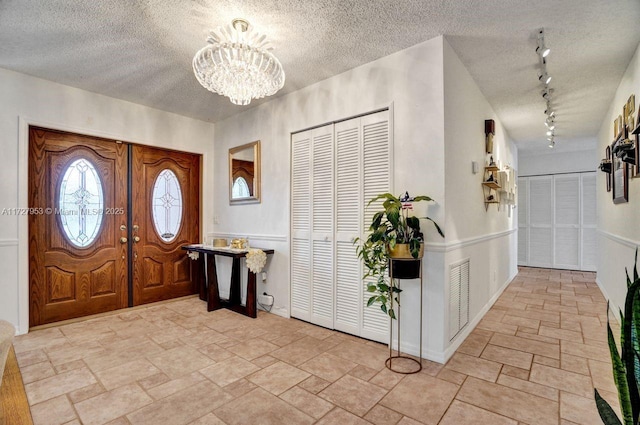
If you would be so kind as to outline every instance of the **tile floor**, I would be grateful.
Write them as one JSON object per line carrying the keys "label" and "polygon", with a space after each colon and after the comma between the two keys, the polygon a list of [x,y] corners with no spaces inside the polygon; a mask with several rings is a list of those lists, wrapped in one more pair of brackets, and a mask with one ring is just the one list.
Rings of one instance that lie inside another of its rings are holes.
{"label": "tile floor", "polygon": [[413,375],[397,375],[383,367],[388,352],[386,346],[262,312],[255,320],[225,310],[207,313],[203,302],[190,298],[34,332],[16,338],[15,346],[35,424],[185,425],[316,424],[439,424],[542,425],[601,424],[593,400],[593,386],[617,407],[617,400],[606,343],[606,304],[590,273],[524,268],[445,366],[425,360],[423,372]]}

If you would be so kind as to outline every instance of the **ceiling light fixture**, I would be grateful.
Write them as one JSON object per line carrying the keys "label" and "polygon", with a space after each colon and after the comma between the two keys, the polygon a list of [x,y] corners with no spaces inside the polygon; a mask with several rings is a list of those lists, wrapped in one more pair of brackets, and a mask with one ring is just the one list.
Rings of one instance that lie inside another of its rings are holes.
{"label": "ceiling light fixture", "polygon": [[197,52],[193,60],[193,68],[195,76],[202,86],[211,91],[230,98],[231,103],[238,105],[248,105],[252,99],[257,99],[272,95],[283,87],[285,80],[285,76],[282,66],[276,57],[270,52],[271,48],[265,36],[255,32],[245,19],[234,19],[229,26],[219,28],[210,32],[207,38],[208,45]]}
{"label": "ceiling light fixture", "polygon": [[536,49],[536,53],[539,54],[542,59],[546,58],[549,54],[550,53],[550,49],[545,46],[544,37],[544,30],[540,29],[538,33],[537,39],[538,41],[538,45]]}
{"label": "ceiling light fixture", "polygon": [[538,77],[541,82],[543,82],[543,84],[547,85],[549,84],[551,80],[551,77],[546,71],[541,74]]}
{"label": "ceiling light fixture", "polygon": [[552,79],[547,70],[547,61],[546,59],[550,52],[550,49],[546,47],[544,39],[544,29],[540,28],[536,34],[537,42],[536,52],[539,57],[539,64],[540,70],[538,74],[538,80],[542,83],[544,87],[542,92],[542,96],[545,101],[546,107],[544,111],[546,116],[545,123],[547,129],[546,133],[550,148],[555,147],[555,123],[556,113],[552,106],[552,98],[553,89],[549,87],[549,85]]}

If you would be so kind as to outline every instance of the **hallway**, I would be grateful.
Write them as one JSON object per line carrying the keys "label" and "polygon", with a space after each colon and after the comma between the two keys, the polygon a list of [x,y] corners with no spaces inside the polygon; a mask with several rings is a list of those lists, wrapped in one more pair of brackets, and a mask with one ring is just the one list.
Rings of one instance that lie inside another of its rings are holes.
{"label": "hallway", "polygon": [[425,361],[422,373],[402,376],[386,370],[383,363],[388,353],[386,346],[263,312],[255,320],[224,310],[207,313],[204,303],[192,297],[29,333],[15,339],[15,348],[35,424],[133,424],[226,424],[230,425],[265,424],[433,424],[450,425],[466,423],[498,425],[601,424],[593,400],[593,386],[612,404],[618,406],[606,341],[606,303],[591,273],[527,268],[521,268],[518,275],[446,365]]}

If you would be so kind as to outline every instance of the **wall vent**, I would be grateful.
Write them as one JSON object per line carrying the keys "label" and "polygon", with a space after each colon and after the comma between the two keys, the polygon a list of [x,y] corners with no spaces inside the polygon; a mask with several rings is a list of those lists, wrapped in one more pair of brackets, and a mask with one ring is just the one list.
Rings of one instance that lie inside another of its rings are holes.
{"label": "wall vent", "polygon": [[449,303],[449,339],[451,342],[469,322],[469,283],[470,279],[469,274],[469,258],[450,265]]}

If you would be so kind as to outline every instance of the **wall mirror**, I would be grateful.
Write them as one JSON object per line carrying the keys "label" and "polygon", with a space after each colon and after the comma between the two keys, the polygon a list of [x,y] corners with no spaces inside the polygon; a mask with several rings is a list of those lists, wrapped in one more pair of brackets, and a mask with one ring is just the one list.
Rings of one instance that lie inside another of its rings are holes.
{"label": "wall mirror", "polygon": [[260,141],[255,141],[251,143],[229,149],[229,184],[230,204],[251,203],[260,203]]}

